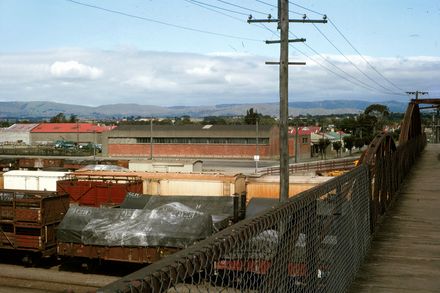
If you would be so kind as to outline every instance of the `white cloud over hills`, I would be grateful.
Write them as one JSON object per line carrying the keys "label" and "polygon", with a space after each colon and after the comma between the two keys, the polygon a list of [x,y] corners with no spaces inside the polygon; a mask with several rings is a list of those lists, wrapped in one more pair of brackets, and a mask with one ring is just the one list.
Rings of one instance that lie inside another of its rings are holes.
{"label": "white cloud over hills", "polygon": [[[222,53],[204,54],[159,52],[129,50],[107,51],[72,49],[64,49],[44,52],[0,54],[0,101],[31,101],[40,100],[88,105],[97,105],[117,103],[134,103],[166,106],[181,105],[211,105],[218,104],[274,102],[278,101],[278,67],[263,64],[268,58],[247,54]],[[295,66],[290,68],[290,101],[308,101],[328,99],[402,99],[405,95],[397,96],[383,94],[354,85],[346,80],[324,69],[317,63],[307,60],[307,66]],[[440,57],[417,56],[401,58],[380,58],[366,57],[373,66],[394,83],[405,90],[427,90],[439,93],[440,67]],[[312,57],[332,70],[349,79],[353,76],[374,87],[379,87],[367,79],[342,57],[330,55],[324,57],[342,69],[345,73],[329,65],[317,56]],[[397,90],[379,76],[358,56],[349,56],[350,60],[371,77],[392,90]]]}
{"label": "white cloud over hills", "polygon": [[57,61],[52,64],[50,68],[50,72],[53,76],[58,78],[77,79],[95,79],[101,76],[103,71],[100,69],[95,67],[82,64],[77,61],[70,60],[72,61],[61,62],[63,61]]}

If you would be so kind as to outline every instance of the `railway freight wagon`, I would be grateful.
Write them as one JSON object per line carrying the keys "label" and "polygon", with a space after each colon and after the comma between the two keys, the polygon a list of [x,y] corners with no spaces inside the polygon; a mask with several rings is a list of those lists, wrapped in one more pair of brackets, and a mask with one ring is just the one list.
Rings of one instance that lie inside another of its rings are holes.
{"label": "railway freight wagon", "polygon": [[245,203],[245,196],[226,197],[222,196],[157,196],[133,194],[129,194],[119,208],[101,208],[72,206],[57,230],[58,241],[57,250],[59,256],[66,257],[81,258],[86,261],[101,260],[106,260],[137,263],[152,263],[166,256],[189,246],[207,237],[244,217],[244,209],[240,205]]}
{"label": "railway freight wagon", "polygon": [[2,189],[0,192],[0,249],[10,249],[28,252],[33,255],[39,254],[44,257],[51,256],[56,253],[56,229],[66,213],[69,207],[69,199],[68,195],[59,195],[54,192],[19,190],[10,190]]}
{"label": "railway freight wagon", "polygon": [[138,193],[142,193],[143,186],[143,182],[139,177],[133,176],[120,176],[80,175],[70,175],[62,180],[57,181],[57,189],[58,193],[65,193],[69,194],[71,203],[79,205],[98,207],[103,206],[112,206],[121,204],[128,192]]}
{"label": "railway freight wagon", "polygon": [[73,176],[86,178],[87,177],[118,177],[125,178],[127,175],[139,177],[143,180],[143,192],[138,192],[145,194],[169,196],[185,195],[202,196],[231,196],[235,194],[240,194],[246,191],[246,176],[242,174],[234,174],[204,173],[176,173],[154,172],[143,172],[137,171],[133,172],[119,171],[114,171],[78,170],[73,173]]}
{"label": "railway freight wagon", "polygon": [[5,189],[18,190],[27,190],[32,191],[36,190],[43,191],[57,191],[57,181],[65,177],[68,172],[42,171],[13,170],[3,173],[4,187]]}

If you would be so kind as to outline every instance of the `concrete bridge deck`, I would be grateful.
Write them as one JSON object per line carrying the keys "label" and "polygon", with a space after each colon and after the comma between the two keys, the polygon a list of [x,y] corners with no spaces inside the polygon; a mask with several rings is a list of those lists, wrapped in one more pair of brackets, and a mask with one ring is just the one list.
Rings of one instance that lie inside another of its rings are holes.
{"label": "concrete bridge deck", "polygon": [[432,145],[426,147],[407,178],[406,182],[388,214],[387,214],[373,240],[371,249],[364,264],[359,272],[350,292],[440,292],[440,144]]}

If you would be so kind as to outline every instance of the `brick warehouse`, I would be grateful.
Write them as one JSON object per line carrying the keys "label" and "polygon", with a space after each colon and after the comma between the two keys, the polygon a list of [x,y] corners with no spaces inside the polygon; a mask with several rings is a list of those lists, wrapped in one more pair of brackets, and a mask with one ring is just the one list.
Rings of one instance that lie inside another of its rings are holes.
{"label": "brick warehouse", "polygon": [[[150,125],[123,125],[103,134],[103,154],[111,156],[126,156],[149,157],[151,148],[151,136],[153,139],[152,148],[153,157],[169,157],[226,158],[247,158],[252,159],[257,152],[257,135],[258,137],[258,153],[261,158],[275,158],[279,156],[279,131],[277,126],[260,125],[257,133],[255,125],[155,125],[150,133]],[[289,140],[289,154],[294,155],[294,143],[292,135]],[[310,154],[310,147],[308,146],[308,154]],[[304,146],[301,152],[305,151]]]}

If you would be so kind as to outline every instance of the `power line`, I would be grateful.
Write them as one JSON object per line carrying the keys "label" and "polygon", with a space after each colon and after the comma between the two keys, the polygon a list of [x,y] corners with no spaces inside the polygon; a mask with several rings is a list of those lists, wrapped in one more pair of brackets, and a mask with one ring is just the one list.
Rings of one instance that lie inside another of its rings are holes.
{"label": "power line", "polygon": [[[391,85],[397,89],[403,92],[405,91],[387,78],[372,65],[371,64],[354,46],[342,32],[330,18],[328,20],[333,27],[341,36],[350,46],[366,63],[369,67],[375,71],[379,76]],[[322,13],[311,9],[296,3],[289,1],[289,3],[295,6],[303,9],[310,12],[320,15],[326,15]]]}
{"label": "power line", "polygon": [[314,10],[310,9],[306,7],[293,2],[289,1],[289,3],[297,7],[301,8],[305,10],[319,15],[324,16],[325,14],[318,12]]}
{"label": "power line", "polygon": [[[303,43],[306,47],[314,53],[319,56],[326,62],[337,69],[344,74],[348,76],[356,82],[354,84],[352,81],[352,84],[363,87],[363,88],[375,91],[379,91],[377,89],[371,86],[342,69],[338,66],[326,58],[320,53],[314,49],[309,45],[307,43]],[[296,35],[292,33],[293,37],[297,37]]]}
{"label": "power line", "polygon": [[186,26],[178,25],[151,18],[144,17],[131,14],[98,6],[72,0],[64,0],[75,4],[95,9],[124,16],[141,20],[155,23],[167,26],[184,30],[190,31],[223,37],[242,40],[257,42],[261,42],[261,40],[231,35],[204,30],[199,29]]}
{"label": "power line", "polygon": [[[323,56],[318,52],[306,43],[302,43],[310,50],[320,57],[326,62],[335,68],[339,70],[343,74],[336,72],[323,64],[303,51],[298,48],[291,45],[289,46],[301,54],[314,62],[324,69],[352,84],[363,88],[369,91],[378,92],[385,94],[394,95],[387,92],[381,92],[365,83],[348,73],[332,62]],[[277,33],[267,27],[266,25],[262,24],[262,27],[269,31],[273,34],[278,37]],[[293,37],[297,38],[296,34],[290,33]],[[346,76],[350,77],[352,79],[348,79]],[[345,76],[341,74],[347,75]]]}
{"label": "power line", "polygon": [[222,15],[232,19],[236,20],[240,22],[245,22],[244,20],[234,16],[228,14],[212,8],[205,6],[201,4],[196,3],[191,0],[184,0],[184,1],[202,8],[208,10]]}
{"label": "power line", "polygon": [[350,64],[354,67],[363,75],[368,79],[380,87],[387,91],[391,93],[393,93],[393,91],[386,87],[385,87],[369,76],[363,71],[354,63],[332,42],[317,26],[313,24],[313,25],[318,32],[338,51]]}
{"label": "power line", "polygon": [[368,61],[354,46],[342,32],[341,32],[333,21],[329,19],[330,24],[335,28],[335,29],[344,39],[351,47],[352,49],[358,53],[358,54],[369,66],[371,68],[379,75],[385,80],[393,86],[399,90],[404,91],[403,89],[399,87],[387,78],[374,67]]}
{"label": "power line", "polygon": [[243,9],[247,11],[258,13],[264,15],[268,15],[268,13],[266,13],[253,9],[242,6],[232,3],[228,2],[229,1],[217,0],[219,2],[232,6]]}
{"label": "power line", "polygon": [[[278,8],[277,6],[261,0],[255,0],[255,1],[266,5],[271,7],[279,9]],[[289,10],[289,12],[297,15],[301,15],[301,16],[304,14],[296,12]]]}
{"label": "power line", "polygon": [[218,6],[195,0],[184,0],[187,2],[191,2],[200,4],[206,6],[229,12],[241,15],[248,16],[248,14],[243,12],[241,12],[234,10],[229,9]]}
{"label": "power line", "polygon": [[392,95],[396,95],[398,93],[394,93],[387,91],[383,91],[376,88],[364,82],[358,78],[347,72],[326,58],[325,57],[310,46],[308,44],[304,43],[305,46],[314,53],[321,57],[323,60],[329,64],[337,69],[344,74],[348,76],[352,79],[351,83],[364,88],[371,91],[378,92],[384,94]]}

